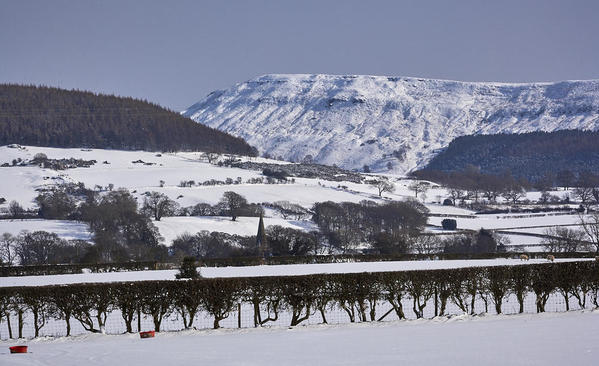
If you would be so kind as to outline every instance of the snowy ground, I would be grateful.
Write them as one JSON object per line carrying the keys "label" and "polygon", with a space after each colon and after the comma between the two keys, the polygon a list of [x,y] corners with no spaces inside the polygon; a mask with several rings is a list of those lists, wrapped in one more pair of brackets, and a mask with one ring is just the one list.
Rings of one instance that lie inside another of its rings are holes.
{"label": "snowy ground", "polygon": [[[346,263],[275,265],[270,265],[235,267],[201,267],[201,275],[208,278],[221,277],[288,276],[327,273],[352,273],[439,269],[444,269],[466,267],[473,267],[548,263],[543,259],[532,259],[528,261],[522,261],[518,259],[486,259],[482,260],[449,260],[427,261],[401,261]],[[156,280],[174,280],[178,270],[156,270],[154,271],[141,271],[73,274],[33,276],[0,277],[0,287],[19,286],[37,286],[78,283],[133,281]],[[589,260],[593,259],[559,259],[555,262]]]}
{"label": "snowy ground", "polygon": [[[33,199],[37,194],[35,188],[66,182],[82,182],[91,189],[98,185],[105,188],[111,183],[116,188],[123,187],[135,192],[139,198],[145,191],[158,191],[166,194],[183,206],[193,205],[201,202],[216,203],[225,191],[232,190],[247,197],[248,201],[256,203],[288,200],[308,207],[317,202],[326,200],[359,202],[364,199],[377,199],[376,189],[362,183],[353,185],[349,182],[330,182],[314,179],[297,179],[295,184],[250,184],[210,186],[199,186],[184,188],[178,186],[181,181],[193,180],[197,183],[213,179],[223,181],[227,178],[235,179],[240,176],[244,182],[251,178],[262,177],[261,172],[241,169],[215,166],[200,159],[202,153],[193,153],[159,154],[154,152],[136,151],[64,149],[26,146],[24,150],[5,147],[0,147],[0,163],[9,162],[16,158],[30,161],[36,153],[44,153],[50,158],[76,158],[88,160],[97,160],[96,164],[88,168],[78,168],[59,171],[34,167],[14,167],[0,168],[4,179],[0,183],[0,196],[9,200],[16,200],[25,207],[34,207]],[[360,192],[338,189],[338,185],[343,185],[360,188]],[[132,162],[139,160],[155,165],[147,165]],[[164,187],[160,187],[160,180],[165,182]],[[269,161],[275,163],[283,163],[276,161]]]}
{"label": "snowy ground", "polygon": [[[458,365],[594,365],[599,357],[599,311],[577,311],[576,312],[472,317],[458,316],[428,320],[399,321],[383,323],[363,323],[347,325],[313,325],[288,328],[231,329],[161,333],[150,339],[139,339],[138,334],[116,335],[85,335],[67,338],[42,338],[29,341],[0,341],[0,365],[124,365],[135,366],[199,364],[204,365]],[[17,344],[29,345],[29,354],[8,354],[8,347]]]}
{"label": "snowy ground", "polygon": [[[569,215],[557,214],[523,214],[501,215],[477,215],[473,218],[463,217],[455,217],[458,229],[478,230],[482,228],[495,230],[521,233],[544,234],[547,229],[556,226],[567,226],[573,229],[580,229],[580,224],[581,216],[575,214]],[[543,251],[542,238],[533,236],[509,234],[504,234],[509,240],[508,246],[517,246],[518,250],[535,251]],[[428,223],[432,225],[440,226],[444,217],[429,217]],[[440,229],[432,228],[429,227],[427,231],[432,232],[444,232]]]}
{"label": "snowy ground", "polygon": [[22,231],[27,231],[32,232],[40,230],[55,233],[61,238],[69,240],[71,239],[90,240],[91,238],[91,234],[86,223],[76,222],[77,221],[55,220],[31,219],[25,220],[0,220],[0,234],[5,233],[9,233],[13,235],[17,235]]}
{"label": "snowy ground", "polygon": [[[480,215],[475,218],[455,218],[459,229],[468,229],[477,230],[481,228],[490,229],[495,229],[510,230],[514,228],[549,227],[557,225],[574,225],[579,224],[581,218],[577,215],[543,216],[518,218],[504,218],[500,215]],[[429,217],[429,223],[435,225],[441,225],[442,217]],[[530,232],[526,230],[524,232]]]}
{"label": "snowy ground", "polygon": [[[36,189],[66,182],[83,182],[88,187],[106,189],[109,184],[127,189],[142,203],[145,192],[156,191],[166,194],[182,206],[190,206],[200,203],[217,204],[225,191],[234,191],[244,196],[252,203],[266,203],[284,200],[309,208],[316,202],[331,201],[339,202],[347,201],[356,203],[365,200],[381,201],[414,199],[414,194],[408,187],[414,181],[391,175],[386,175],[395,185],[395,193],[384,193],[382,199],[375,188],[367,184],[326,181],[319,179],[296,178],[294,184],[246,184],[247,179],[262,177],[261,172],[217,166],[207,163],[199,152],[169,153],[91,149],[65,149],[27,146],[17,149],[0,146],[0,164],[18,158],[28,161],[37,153],[44,153],[50,158],[75,158],[98,161],[94,166],[58,171],[31,166],[1,168],[0,195],[8,201],[0,206],[0,210],[5,210],[11,200],[15,200],[26,208],[35,208]],[[579,220],[578,215],[537,215],[533,217],[524,214],[476,215],[470,210],[439,204],[448,194],[444,188],[432,183],[425,199],[422,195],[417,198],[423,201],[432,214],[455,216],[459,229],[498,229],[541,234],[545,228],[555,225],[576,225]],[[231,234],[254,235],[257,229],[256,218],[239,218],[237,223],[219,217],[164,217],[157,225],[166,245],[170,245],[173,239],[184,232],[195,233],[202,230],[226,232]],[[12,221],[1,220],[0,233],[7,232],[17,234],[22,230],[44,230],[54,232],[65,238],[89,239],[90,235],[86,225],[67,221],[56,221],[44,222],[40,220]],[[275,210],[267,210],[266,225],[278,225],[311,231],[317,227],[311,221],[283,220]],[[508,235],[512,245],[517,245],[519,250],[540,250],[541,238],[522,235]],[[240,184],[209,186],[178,187],[181,181],[193,180],[198,183],[213,179],[223,181],[229,178],[236,180],[239,176],[244,183]],[[241,157],[245,160],[283,164],[287,163],[268,159]],[[445,217],[430,217],[429,224],[439,226]],[[527,199],[538,199],[538,192],[529,192]],[[139,160],[154,165],[148,165],[133,162]],[[560,191],[553,194],[564,195],[567,191]],[[159,187],[161,179],[165,186]],[[476,216],[471,219],[463,216]],[[435,232],[440,230],[428,228]],[[515,229],[523,227],[530,229]]]}

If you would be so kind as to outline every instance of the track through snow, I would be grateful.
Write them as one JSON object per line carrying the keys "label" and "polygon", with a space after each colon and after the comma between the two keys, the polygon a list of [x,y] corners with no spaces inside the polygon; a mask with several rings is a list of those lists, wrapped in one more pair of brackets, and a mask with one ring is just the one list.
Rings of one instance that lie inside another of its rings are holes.
{"label": "track through snow", "polygon": [[[579,311],[579,312],[534,314],[499,316],[460,316],[427,320],[401,321],[386,323],[366,323],[332,326],[321,325],[296,327],[292,329],[271,328],[228,330],[189,331],[157,334],[155,338],[141,340],[137,334],[123,335],[88,335],[65,338],[42,338],[25,342],[1,341],[0,365],[59,365],[63,366],[88,365],[118,365],[139,366],[196,364],[203,365],[440,365],[594,365],[599,357],[599,311]],[[12,355],[8,353],[8,346],[26,343],[31,353]]]}

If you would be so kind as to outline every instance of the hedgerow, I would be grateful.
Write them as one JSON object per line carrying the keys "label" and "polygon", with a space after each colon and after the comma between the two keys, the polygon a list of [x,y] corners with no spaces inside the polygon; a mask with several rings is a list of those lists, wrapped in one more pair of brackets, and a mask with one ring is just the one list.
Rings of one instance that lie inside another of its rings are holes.
{"label": "hedgerow", "polygon": [[[514,295],[519,303],[519,313],[524,311],[523,302],[527,294],[534,293],[537,312],[544,312],[549,296],[556,293],[576,299],[581,308],[586,308],[588,298],[594,307],[599,307],[599,261],[576,261],[568,262],[503,266],[371,273],[319,274],[299,276],[230,278],[206,278],[170,281],[150,281],[30,287],[18,287],[0,288],[0,321],[6,321],[8,316],[17,316],[18,335],[22,336],[24,314],[32,315],[36,337],[49,319],[62,319],[66,321],[66,334],[70,335],[70,319],[77,319],[88,332],[102,332],[109,313],[119,309],[128,333],[133,331],[133,319],[143,314],[152,318],[156,332],[160,330],[163,319],[173,313],[183,317],[184,328],[191,328],[196,315],[201,311],[212,315],[214,329],[221,327],[220,322],[235,312],[240,304],[250,304],[254,313],[254,326],[261,326],[278,320],[281,312],[286,311],[291,315],[290,325],[295,326],[320,313],[326,323],[326,312],[335,306],[346,314],[350,322],[380,321],[393,311],[400,320],[406,318],[405,300],[411,300],[411,310],[417,318],[422,318],[426,307],[434,306],[434,315],[444,315],[450,301],[465,313],[473,314],[483,311],[476,299],[482,299],[487,313],[489,304],[494,304],[496,314],[502,313],[502,305],[509,295]],[[386,314],[377,314],[377,305],[385,302],[392,306]]]}
{"label": "hedgerow", "polygon": [[[504,253],[473,253],[469,254],[459,253],[411,254],[355,254],[294,256],[252,257],[204,258],[197,262],[199,266],[214,267],[244,266],[261,265],[305,264],[328,263],[363,262],[400,261],[433,260],[495,259],[499,258],[512,259],[518,259],[521,253],[517,252],[506,252]],[[178,268],[179,264],[149,261],[147,262],[103,263],[75,264],[34,265],[22,266],[0,266],[0,277],[64,274],[74,274],[89,271],[94,273],[124,271],[136,271]],[[565,252],[561,253],[552,253],[555,258],[594,258],[597,254],[593,252]],[[548,252],[527,252],[526,255],[531,259],[546,259]]]}
{"label": "hedgerow", "polygon": [[162,266],[155,261],[149,261],[141,262],[108,263],[67,264],[28,265],[20,266],[0,266],[0,277],[15,276],[28,276],[43,275],[66,274],[75,274],[87,271],[94,273],[126,271],[132,271],[153,270],[158,269]]}

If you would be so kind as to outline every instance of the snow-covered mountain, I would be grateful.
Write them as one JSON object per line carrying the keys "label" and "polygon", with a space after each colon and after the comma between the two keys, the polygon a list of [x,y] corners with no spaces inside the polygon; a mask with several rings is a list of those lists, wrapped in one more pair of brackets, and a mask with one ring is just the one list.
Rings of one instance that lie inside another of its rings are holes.
{"label": "snow-covered mountain", "polygon": [[196,121],[241,137],[264,153],[298,162],[310,154],[316,162],[350,168],[362,168],[365,164],[378,171],[387,170],[389,165],[395,173],[402,173],[424,165],[453,139],[461,135],[478,134],[531,132],[536,130],[583,129],[597,130],[599,126],[599,80],[520,84],[463,82],[400,77],[313,75],[265,75],[224,90],[216,91],[181,113]]}

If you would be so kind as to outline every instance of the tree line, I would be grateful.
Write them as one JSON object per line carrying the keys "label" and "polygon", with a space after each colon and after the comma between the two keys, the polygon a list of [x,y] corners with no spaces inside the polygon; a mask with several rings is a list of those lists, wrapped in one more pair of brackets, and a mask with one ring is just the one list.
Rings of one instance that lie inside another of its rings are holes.
{"label": "tree line", "polygon": [[[539,202],[543,204],[550,203],[568,203],[575,200],[581,203],[587,211],[591,206],[599,204],[599,175],[589,171],[581,171],[575,174],[572,170],[563,170],[556,173],[547,172],[535,181],[531,182],[524,178],[516,178],[509,170],[499,174],[489,174],[482,172],[480,168],[469,164],[464,170],[447,172],[438,170],[420,170],[410,173],[413,178],[432,181],[446,186],[449,190],[449,195],[451,199],[451,204],[463,204],[467,199],[477,203],[484,199],[491,203],[496,203],[498,198],[503,198],[509,203],[515,204],[525,198],[527,191],[534,189],[542,193]],[[571,195],[560,197],[547,192],[558,188],[572,189]],[[421,183],[413,186],[421,188]],[[417,189],[410,186],[412,190]]]}
{"label": "tree line", "polygon": [[75,90],[66,90],[48,87],[7,84],[0,84],[0,145],[13,144],[59,147],[83,147],[130,150],[165,151],[186,151],[184,150],[230,153],[253,156],[257,155],[257,150],[249,145],[242,139],[197,123],[174,112],[148,102],[126,97],[119,97]]}
{"label": "tree line", "polygon": [[[170,249],[173,260],[178,261],[187,256],[191,256],[199,260],[217,258],[254,258],[259,256],[259,249],[257,245],[256,236],[244,236],[219,232],[211,232],[204,230],[194,234],[185,233],[174,239]],[[265,230],[266,240],[268,244],[268,256],[303,256],[311,254],[318,254],[323,237],[317,232],[307,232],[278,225],[269,225]]]}
{"label": "tree line", "polygon": [[569,170],[575,174],[585,171],[599,172],[599,131],[563,130],[551,132],[545,132],[541,131],[517,134],[472,135],[459,137],[453,140],[446,149],[441,152],[428,163],[424,170],[434,170],[446,172],[463,171],[469,164],[479,167],[482,173],[496,175],[509,171],[518,179],[524,178],[531,182],[539,180],[547,173]]}
{"label": "tree line", "polygon": [[330,250],[337,250],[343,253],[354,251],[361,245],[367,245],[383,253],[407,253],[426,224],[428,211],[424,205],[414,200],[409,200],[404,202],[395,201],[378,205],[372,201],[363,201],[359,203],[345,202],[337,203],[330,201],[316,203],[312,208],[312,219],[318,226],[320,231],[331,247]]}
{"label": "tree line", "polygon": [[[225,192],[218,204],[199,203],[194,206],[180,208],[178,204],[166,195],[158,192],[146,192],[141,203],[125,189],[110,189],[104,192],[88,189],[82,183],[76,184],[69,183],[60,185],[39,193],[35,200],[38,205],[37,216],[45,219],[60,220],[77,220],[87,223],[92,234],[92,244],[82,240],[63,240],[53,233],[42,231],[24,232],[16,236],[6,233],[0,239],[0,264],[36,265],[66,263],[107,263],[178,260],[187,255],[204,258],[251,256],[256,255],[255,236],[246,237],[224,233],[203,231],[194,235],[186,234],[179,236],[169,248],[162,243],[162,238],[152,220],[160,221],[164,216],[182,215],[209,216],[229,216],[233,222],[240,216],[259,217],[264,211],[260,205],[249,203],[246,198],[232,191]],[[269,255],[303,255],[316,248],[321,238],[315,234],[278,226],[269,226],[267,232],[271,248]],[[285,201],[273,203],[272,207],[287,215],[306,216],[308,210]],[[17,202],[11,202],[9,215],[13,218],[28,218],[32,212],[25,212]]]}

